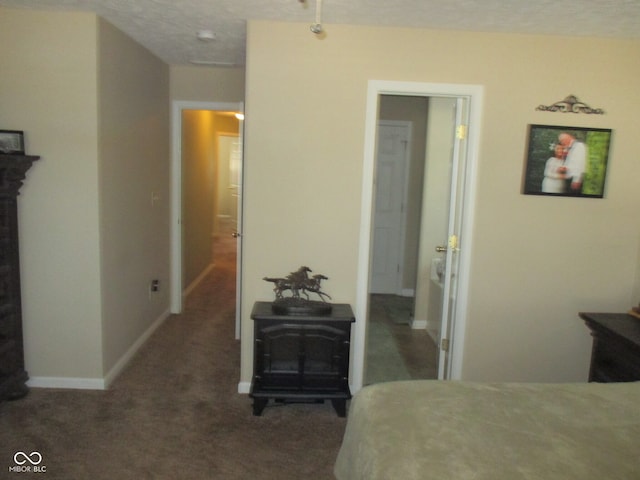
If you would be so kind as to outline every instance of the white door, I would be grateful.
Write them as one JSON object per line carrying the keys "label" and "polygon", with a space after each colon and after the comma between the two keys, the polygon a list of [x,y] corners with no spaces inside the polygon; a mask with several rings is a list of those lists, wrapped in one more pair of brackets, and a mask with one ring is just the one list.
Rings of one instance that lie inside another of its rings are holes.
{"label": "white door", "polygon": [[467,142],[466,127],[468,123],[468,100],[459,97],[456,102],[455,123],[455,138],[453,142],[451,165],[451,180],[447,236],[436,250],[444,254],[445,262],[445,268],[440,309],[441,315],[438,362],[438,378],[442,380],[451,378],[451,365],[449,354],[452,348],[452,341],[453,321],[455,317],[456,298],[459,275],[460,248],[464,247],[464,232],[461,231],[463,218],[463,214]]}
{"label": "white door", "polygon": [[239,168],[242,154],[241,141],[237,133],[235,134],[218,134],[218,180],[216,188],[216,192],[217,206],[215,215],[228,219],[228,226],[235,232],[239,230],[237,217],[239,186]]}
{"label": "white door", "polygon": [[[220,166],[218,170],[217,199],[217,214],[228,217],[232,230],[231,234],[236,240],[236,290],[235,331],[236,339],[240,338],[240,308],[241,304],[240,299],[241,277],[240,273],[242,249],[241,223],[242,213],[242,180],[243,141],[242,131],[244,121],[240,120],[238,135],[222,134],[218,136]],[[229,234],[225,229],[224,233]]]}
{"label": "white door", "polygon": [[405,210],[406,200],[406,185],[410,150],[411,122],[379,121],[378,128],[375,191],[375,207],[373,237],[373,249],[371,271],[371,293],[386,294],[401,294],[402,283],[406,214]]}
{"label": "white door", "polygon": [[241,199],[240,182],[242,151],[241,137],[234,137],[231,142],[229,160],[229,169],[230,175],[228,188],[230,199],[230,209],[231,221],[234,231],[239,232],[240,228],[238,220],[239,220],[239,203]]}
{"label": "white door", "polygon": [[233,190],[232,194],[235,200],[235,219],[236,227],[234,235],[237,241],[236,258],[236,297],[235,320],[235,338],[240,340],[241,328],[241,291],[242,243],[242,229],[243,193],[242,189],[243,185],[243,146],[244,116],[239,121],[239,133],[232,156],[230,167],[233,186]]}

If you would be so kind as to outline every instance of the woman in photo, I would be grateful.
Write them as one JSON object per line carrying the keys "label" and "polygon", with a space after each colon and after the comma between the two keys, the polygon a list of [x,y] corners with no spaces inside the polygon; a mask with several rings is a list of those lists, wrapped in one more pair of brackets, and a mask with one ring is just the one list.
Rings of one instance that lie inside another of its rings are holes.
{"label": "woman in photo", "polygon": [[554,152],[554,156],[551,157],[546,161],[543,179],[541,189],[543,193],[564,194],[566,191],[566,175],[567,169],[565,165],[566,154],[566,150],[562,144],[554,144],[550,147]]}

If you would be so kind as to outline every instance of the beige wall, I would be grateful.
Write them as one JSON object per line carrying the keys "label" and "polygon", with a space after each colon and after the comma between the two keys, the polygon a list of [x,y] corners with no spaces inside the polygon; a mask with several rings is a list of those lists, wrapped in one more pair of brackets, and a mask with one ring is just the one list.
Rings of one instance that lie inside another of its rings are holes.
{"label": "beige wall", "polygon": [[[167,65],[107,22],[100,20],[99,25],[98,47],[99,95],[99,140],[100,232],[102,293],[102,317],[104,372],[106,375],[158,318],[166,314],[169,298],[169,209],[170,203],[169,178],[169,70]],[[150,283],[154,278],[160,281],[160,289],[157,293],[149,294]]]}
{"label": "beige wall", "polygon": [[94,15],[78,13],[57,14],[0,8],[0,56],[3,72],[0,76],[0,123],[4,128],[25,130],[27,153],[41,156],[28,173],[19,201],[23,317],[26,367],[31,377],[103,377],[98,204],[98,140],[97,55],[95,40],[97,36],[97,21]]}
{"label": "beige wall", "polygon": [[[327,37],[322,41],[297,24],[254,21],[248,27],[245,169],[245,206],[243,288],[242,381],[250,382],[252,365],[252,324],[248,317],[253,301],[271,299],[272,293],[262,276],[285,273],[304,263],[329,276],[327,291],[337,301],[355,303],[366,92],[369,79],[484,85],[484,89],[471,272],[466,335],[462,373],[467,380],[573,381],[586,379],[591,339],[576,313],[581,310],[625,310],[634,298],[640,229],[637,219],[639,164],[636,160],[635,119],[640,93],[636,86],[640,64],[629,60],[640,56],[640,42],[606,39],[494,34],[326,25]],[[601,127],[615,130],[605,197],[601,200],[520,195],[527,126],[532,123]],[[536,106],[560,100],[571,93],[594,106],[604,108],[608,114],[601,116],[536,112]],[[562,68],[555,68],[550,58],[562,58]]]}
{"label": "beige wall", "polygon": [[[168,68],[117,30],[90,13],[56,13],[0,8],[0,55],[4,75],[0,75],[0,124],[25,131],[28,153],[42,156],[29,173],[20,200],[22,285],[26,367],[33,380],[42,385],[49,384],[86,387],[99,386],[143,332],[168,307],[167,288],[150,301],[147,285],[151,278],[159,278],[168,288],[168,103]],[[151,208],[151,191],[157,192],[159,201]]]}
{"label": "beige wall", "polygon": [[212,241],[215,195],[214,184],[215,180],[216,156],[214,137],[215,114],[211,111],[197,110],[182,110],[182,171],[183,191],[182,200],[183,222],[183,284],[185,289],[208,268],[212,262]]}
{"label": "beige wall", "polygon": [[185,101],[244,102],[245,68],[172,66],[170,67],[171,78],[170,95],[172,101],[178,100]]}

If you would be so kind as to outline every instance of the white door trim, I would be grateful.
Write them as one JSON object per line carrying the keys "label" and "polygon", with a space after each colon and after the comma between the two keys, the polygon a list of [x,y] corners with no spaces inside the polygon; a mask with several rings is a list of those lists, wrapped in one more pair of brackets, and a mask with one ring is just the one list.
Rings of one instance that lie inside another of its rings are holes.
{"label": "white door trim", "polygon": [[181,221],[182,211],[182,147],[181,143],[182,133],[182,110],[243,111],[243,103],[184,101],[172,101],[171,124],[171,183],[170,187],[171,203],[171,237],[170,268],[170,312],[176,314],[182,312],[183,293],[182,276],[183,261],[182,252],[182,225]]}
{"label": "white door trim", "polygon": [[[380,95],[404,95],[430,97],[438,96],[455,97],[467,97],[469,101],[468,147],[467,156],[468,160],[465,178],[465,195],[463,215],[463,228],[465,232],[466,245],[472,246],[473,221],[477,165],[480,137],[479,133],[483,96],[483,87],[478,85],[442,84],[370,80],[368,84],[365,126],[364,152],[362,182],[361,216],[355,315],[354,338],[352,356],[352,389],[355,393],[363,387],[367,320],[368,316],[368,301],[371,248],[371,230],[373,215],[376,128]],[[470,247],[460,249],[460,281],[456,298],[456,316],[451,345],[451,379],[461,379],[467,304],[469,271],[471,255]]]}

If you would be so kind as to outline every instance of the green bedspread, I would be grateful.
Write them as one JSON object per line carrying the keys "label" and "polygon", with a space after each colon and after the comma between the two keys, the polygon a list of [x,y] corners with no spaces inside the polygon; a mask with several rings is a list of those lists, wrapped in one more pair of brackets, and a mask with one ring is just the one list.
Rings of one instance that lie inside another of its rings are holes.
{"label": "green bedspread", "polygon": [[334,471],[338,480],[417,479],[450,480],[617,480],[640,480],[640,382],[612,384],[492,384],[428,381],[403,381],[379,384],[363,388],[351,402],[346,430]]}

